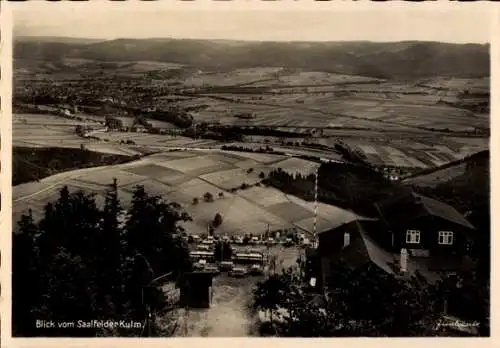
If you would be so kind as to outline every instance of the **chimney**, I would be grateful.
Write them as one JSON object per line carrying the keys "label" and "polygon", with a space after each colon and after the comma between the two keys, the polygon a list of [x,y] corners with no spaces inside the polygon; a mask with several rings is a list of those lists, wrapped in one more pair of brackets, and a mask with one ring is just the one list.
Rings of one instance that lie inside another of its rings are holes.
{"label": "chimney", "polygon": [[408,264],[408,251],[404,248],[401,249],[400,262],[400,271],[401,273],[405,273],[407,272]]}
{"label": "chimney", "polygon": [[344,247],[346,247],[350,245],[350,234],[349,232],[345,232],[344,235]]}

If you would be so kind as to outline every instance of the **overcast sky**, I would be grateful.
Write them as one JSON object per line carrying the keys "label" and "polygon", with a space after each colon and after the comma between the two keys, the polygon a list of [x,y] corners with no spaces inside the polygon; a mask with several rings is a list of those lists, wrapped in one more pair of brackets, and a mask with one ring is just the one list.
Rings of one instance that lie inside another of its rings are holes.
{"label": "overcast sky", "polygon": [[113,7],[99,8],[95,6],[77,7],[64,6],[60,2],[51,4],[58,6],[15,6],[13,11],[14,21],[14,34],[26,36],[60,36],[111,39],[118,38],[177,38],[222,39],[271,41],[337,41],[354,40],[387,41],[419,40],[464,43],[486,43],[490,41],[490,20],[486,10],[479,8],[445,11],[413,10],[409,11],[389,10],[386,6],[384,11],[329,11],[325,10],[309,11],[220,11],[198,11],[157,7]]}

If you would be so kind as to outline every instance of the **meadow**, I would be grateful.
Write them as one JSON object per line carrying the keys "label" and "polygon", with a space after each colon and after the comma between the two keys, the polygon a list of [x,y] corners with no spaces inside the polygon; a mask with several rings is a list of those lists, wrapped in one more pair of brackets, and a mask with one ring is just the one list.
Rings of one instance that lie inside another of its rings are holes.
{"label": "meadow", "polygon": [[[258,176],[261,171],[268,172],[274,168],[283,166],[283,170],[294,170],[308,167],[306,161],[297,162],[284,156],[273,156],[271,164],[269,156],[264,154],[259,159],[259,154],[253,153],[248,158],[246,153],[227,153],[224,151],[214,150],[209,152],[183,151],[158,153],[127,164],[66,172],[31,183],[19,185],[13,188],[14,213],[14,221],[18,221],[20,215],[29,209],[33,210],[35,217],[41,217],[45,204],[56,199],[59,189],[67,184],[72,190],[79,189],[98,195],[98,204],[102,204],[106,188],[115,177],[118,181],[120,195],[126,209],[130,201],[132,191],[136,185],[142,185],[152,193],[161,194],[165,199],[177,202],[193,217],[193,221],[186,223],[184,227],[188,233],[200,234],[207,232],[207,225],[218,212],[223,216],[223,224],[217,228],[216,233],[232,235],[264,232],[268,225],[274,229],[297,228],[305,232],[312,232],[313,202],[306,202],[295,197],[291,197],[271,187],[253,185],[260,181]],[[339,208],[321,204],[320,209],[320,228],[331,228],[352,218],[352,213]],[[239,187],[243,183],[251,184],[251,187],[234,191],[229,189]],[[213,201],[208,202],[203,199],[206,192],[212,193]],[[238,165],[247,168],[250,163],[255,170],[249,172]],[[198,204],[192,203],[197,198]],[[317,165],[313,162],[309,167]]]}

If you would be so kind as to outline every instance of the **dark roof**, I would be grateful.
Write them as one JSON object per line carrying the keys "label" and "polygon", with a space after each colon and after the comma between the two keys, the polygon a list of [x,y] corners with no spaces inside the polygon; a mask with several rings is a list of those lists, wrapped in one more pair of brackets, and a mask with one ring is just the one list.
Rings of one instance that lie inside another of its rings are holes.
{"label": "dark roof", "polygon": [[430,215],[435,216],[470,229],[476,229],[465,218],[462,214],[461,214],[453,207],[447,204],[411,191],[405,194],[390,198],[375,204],[383,220],[389,225],[394,225],[398,226],[402,225],[407,221],[423,216]]}
{"label": "dark roof", "polygon": [[470,229],[475,229],[473,225],[468,222],[463,215],[458,212],[455,208],[447,204],[431,198],[415,193],[414,192],[414,196],[422,202],[422,204],[429,214],[440,217],[449,221],[466,227]]}
{"label": "dark roof", "polygon": [[355,233],[351,233],[351,241],[349,245],[343,248],[340,255],[342,259],[351,265],[358,267],[370,262],[372,262],[382,269],[386,272],[391,274],[395,273],[391,265],[394,261],[393,255],[385,250],[369,237],[366,233],[361,222],[357,221],[352,224],[355,229]]}

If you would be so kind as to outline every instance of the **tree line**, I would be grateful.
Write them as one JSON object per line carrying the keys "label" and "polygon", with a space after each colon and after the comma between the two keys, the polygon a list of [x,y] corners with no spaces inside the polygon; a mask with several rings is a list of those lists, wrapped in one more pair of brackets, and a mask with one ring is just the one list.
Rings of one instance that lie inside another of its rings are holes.
{"label": "tree line", "polygon": [[[415,337],[453,335],[445,326],[440,326],[448,289],[453,288],[455,284],[448,284],[445,280],[430,284],[419,274],[409,279],[399,279],[380,270],[374,265],[353,268],[343,261],[338,261],[332,268],[331,276],[335,283],[327,294],[321,294],[308,284],[304,284],[300,276],[289,269],[269,277],[254,288],[252,305],[254,309],[268,313],[269,320],[260,325],[260,334],[266,336],[293,337]],[[479,335],[489,336],[489,325],[483,317],[479,323]],[[463,286],[472,285],[474,279],[464,279]],[[477,320],[469,317],[468,320]]]}
{"label": "tree line", "polygon": [[171,272],[174,279],[191,270],[192,266],[180,222],[192,219],[177,203],[164,201],[160,196],[148,194],[142,185],[135,188],[129,210],[123,210],[118,194],[118,185],[115,179],[107,191],[103,207],[99,209],[94,196],[80,191],[71,193],[67,187],[61,188],[58,201],[46,204],[42,220],[35,221],[31,211],[21,217],[13,236],[12,305],[13,336],[23,337],[40,336],[92,337],[97,336],[141,336],[142,329],[108,330],[92,328],[36,328],[37,320],[60,322],[84,320],[131,320],[142,323],[151,314],[153,319],[149,323],[153,335],[166,335],[161,326],[155,325],[154,314],[161,310],[165,299],[160,291],[151,285],[152,279]]}
{"label": "tree line", "polygon": [[[325,203],[339,206],[343,208],[352,210],[357,213],[368,216],[377,216],[377,212],[373,203],[385,198],[389,195],[396,192],[402,188],[392,183],[381,174],[368,167],[351,164],[330,162],[332,163],[322,163],[318,170],[318,200]],[[290,173],[280,168],[277,168],[269,173],[268,177],[263,180],[263,184],[274,187],[285,193],[294,195],[307,201],[314,201],[315,187],[315,174],[313,173],[306,175],[299,173]]]}

